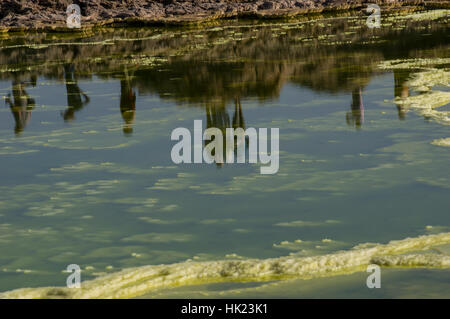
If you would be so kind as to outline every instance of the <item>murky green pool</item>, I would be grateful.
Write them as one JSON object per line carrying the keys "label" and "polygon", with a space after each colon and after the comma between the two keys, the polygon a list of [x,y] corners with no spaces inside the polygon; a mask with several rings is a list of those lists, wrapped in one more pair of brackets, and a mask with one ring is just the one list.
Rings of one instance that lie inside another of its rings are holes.
{"label": "murky green pool", "polygon": [[[450,218],[449,77],[450,53],[448,10],[383,18],[380,30],[366,27],[364,17],[353,15],[286,21],[231,21],[190,29],[145,28],[139,29],[103,29],[71,34],[2,34],[0,41],[0,176],[0,292],[26,287],[65,286],[67,264],[80,264],[83,281],[131,267],[201,261],[263,259],[290,255],[307,257],[334,253],[365,243],[382,243],[412,237],[449,232]],[[264,282],[232,280],[193,286],[180,283],[178,288],[153,289],[129,296],[173,297],[450,297],[450,274],[448,266],[431,269],[383,269],[382,289],[368,290],[365,270],[324,278]],[[280,167],[277,175],[260,175],[259,164],[175,165],[171,159],[171,131],[179,126],[193,130],[193,121],[209,117],[214,127],[280,128]],[[449,244],[432,248],[432,254],[449,256]]]}

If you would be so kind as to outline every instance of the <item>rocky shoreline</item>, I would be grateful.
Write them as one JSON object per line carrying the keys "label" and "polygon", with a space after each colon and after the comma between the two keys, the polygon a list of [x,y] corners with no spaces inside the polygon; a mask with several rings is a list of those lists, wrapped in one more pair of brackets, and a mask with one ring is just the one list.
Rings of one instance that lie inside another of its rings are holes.
{"label": "rocky shoreline", "polygon": [[195,24],[219,19],[242,18],[285,18],[303,14],[349,10],[355,10],[365,8],[370,3],[376,3],[386,9],[409,10],[433,8],[450,8],[450,1],[446,0],[335,0],[279,0],[275,1],[259,0],[122,0],[115,1],[108,0],[2,0],[0,4],[0,32],[33,30],[40,31],[65,31],[70,30],[66,24],[66,8],[72,3],[80,5],[81,11],[81,29],[105,25],[178,25]]}

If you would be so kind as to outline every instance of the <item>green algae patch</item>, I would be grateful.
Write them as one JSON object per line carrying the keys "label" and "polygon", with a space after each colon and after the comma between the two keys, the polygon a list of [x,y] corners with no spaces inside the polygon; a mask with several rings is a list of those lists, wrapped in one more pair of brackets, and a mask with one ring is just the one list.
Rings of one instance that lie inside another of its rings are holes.
{"label": "green algae patch", "polygon": [[443,138],[441,139],[437,139],[432,141],[431,144],[438,146],[450,147],[450,138]]}
{"label": "green algae patch", "polygon": [[441,87],[450,87],[450,71],[446,66],[450,63],[450,59],[446,58],[438,58],[434,59],[410,59],[386,61],[378,65],[380,69],[388,69],[414,70],[405,85],[417,94],[399,97],[395,98],[394,103],[400,107],[406,112],[412,110],[428,119],[431,119],[443,125],[450,125],[450,111],[440,110],[440,108],[450,103],[450,92],[446,90],[440,90]]}
{"label": "green algae patch", "polygon": [[442,9],[438,10],[431,10],[423,12],[416,12],[411,14],[401,15],[396,19],[399,19],[418,21],[431,21],[444,18],[448,18],[450,15],[450,10],[445,9]]}
{"label": "green algae patch", "polygon": [[446,65],[450,64],[450,58],[416,58],[412,59],[402,59],[390,60],[384,61],[378,64],[378,68],[387,70],[398,69],[417,69],[436,66],[442,65]]}
{"label": "green algae patch", "polygon": [[336,220],[316,221],[305,221],[297,220],[295,221],[286,222],[282,222],[275,224],[275,226],[290,227],[311,227],[326,226],[331,225],[338,224],[341,222]]}

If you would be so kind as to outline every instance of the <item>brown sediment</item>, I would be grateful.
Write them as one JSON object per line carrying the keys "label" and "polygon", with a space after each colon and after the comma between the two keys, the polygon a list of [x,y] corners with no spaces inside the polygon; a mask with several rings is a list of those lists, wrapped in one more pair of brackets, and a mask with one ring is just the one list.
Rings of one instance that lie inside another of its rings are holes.
{"label": "brown sediment", "polygon": [[450,8],[450,1],[446,0],[370,0],[279,0],[275,1],[259,0],[148,0],[123,0],[119,1],[103,0],[44,0],[34,1],[12,0],[2,0],[0,4],[0,32],[32,30],[41,31],[66,31],[75,29],[67,28],[66,21],[67,16],[66,9],[72,3],[80,5],[81,11],[81,28],[86,29],[98,26],[113,25],[181,25],[196,24],[220,19],[239,18],[255,18],[260,19],[287,18],[295,16],[316,13],[363,9],[370,3],[377,3],[385,10],[404,10],[411,11],[427,8]]}

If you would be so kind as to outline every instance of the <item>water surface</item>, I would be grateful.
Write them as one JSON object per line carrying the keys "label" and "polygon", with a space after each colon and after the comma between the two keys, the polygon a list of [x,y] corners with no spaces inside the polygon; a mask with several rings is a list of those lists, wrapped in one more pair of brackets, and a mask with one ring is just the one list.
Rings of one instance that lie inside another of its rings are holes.
{"label": "water surface", "polygon": [[[408,81],[427,71],[448,73],[449,42],[446,12],[432,19],[415,16],[386,17],[380,29],[367,29],[364,17],[352,15],[278,22],[231,21],[192,29],[165,28],[105,29],[69,34],[3,34],[0,43],[0,94],[5,104],[0,110],[0,292],[25,287],[64,286],[67,274],[62,271],[70,264],[81,265],[83,280],[130,267],[180,262],[190,259],[198,261],[275,257],[293,254],[312,256],[330,253],[368,242],[376,243],[433,233],[448,232],[450,200],[449,147],[433,145],[433,141],[448,137],[448,104],[440,106],[439,112],[427,116],[402,102],[424,93],[414,89]],[[373,294],[365,285],[366,273],[307,281],[301,280],[266,285],[238,283],[187,287],[149,293],[148,297],[218,296],[275,297],[449,297],[449,270],[404,270],[386,270],[385,290]],[[280,169],[276,175],[260,175],[258,164],[176,165],[170,159],[172,130],[180,126],[193,130],[193,121],[199,119],[213,127],[280,128]],[[399,59],[412,65],[383,69],[380,64]],[[448,83],[433,86],[433,91],[448,92]],[[448,253],[448,248],[441,248],[438,253]]]}

